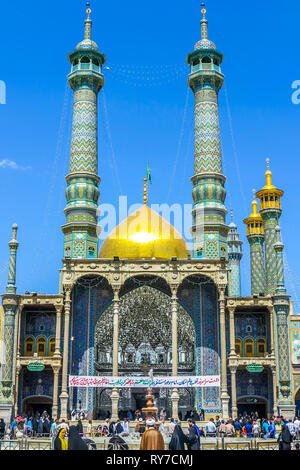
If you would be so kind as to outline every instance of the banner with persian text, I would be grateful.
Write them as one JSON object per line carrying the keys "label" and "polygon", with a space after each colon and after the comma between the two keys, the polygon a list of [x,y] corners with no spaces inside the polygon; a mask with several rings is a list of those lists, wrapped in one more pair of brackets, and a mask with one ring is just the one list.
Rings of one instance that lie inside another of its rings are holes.
{"label": "banner with persian text", "polygon": [[160,377],[137,377],[125,376],[121,377],[99,376],[73,376],[69,375],[69,387],[84,387],[107,388],[139,388],[143,387],[160,388],[185,388],[220,387],[220,376],[184,376],[170,377],[166,376]]}

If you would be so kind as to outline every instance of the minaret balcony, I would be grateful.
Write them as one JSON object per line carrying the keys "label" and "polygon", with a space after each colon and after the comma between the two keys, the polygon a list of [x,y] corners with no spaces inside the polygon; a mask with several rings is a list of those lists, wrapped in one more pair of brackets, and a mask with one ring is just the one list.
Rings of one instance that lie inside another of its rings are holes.
{"label": "minaret balcony", "polygon": [[212,70],[217,72],[222,73],[221,71],[221,67],[212,63],[199,63],[195,65],[192,65],[191,68],[191,73],[193,73],[199,71],[208,71]]}
{"label": "minaret balcony", "polygon": [[80,64],[73,65],[71,69],[71,73],[80,70],[89,70],[101,73],[101,67],[92,63],[78,63]]}

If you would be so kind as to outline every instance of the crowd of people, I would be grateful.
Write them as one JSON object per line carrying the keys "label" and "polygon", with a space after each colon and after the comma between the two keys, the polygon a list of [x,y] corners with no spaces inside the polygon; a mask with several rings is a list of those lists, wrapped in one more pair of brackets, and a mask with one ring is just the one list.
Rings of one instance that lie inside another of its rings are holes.
{"label": "crowd of people", "polygon": [[[170,450],[184,450],[185,446],[190,450],[200,449],[201,443],[201,438],[258,438],[276,440],[279,444],[279,448],[285,450],[291,449],[292,442],[300,439],[300,421],[297,417],[288,420],[283,417],[273,417],[269,419],[261,419],[256,412],[251,415],[244,414],[238,418],[225,420],[218,416],[211,418],[205,426],[199,421],[199,427],[194,419],[188,417],[188,433],[184,434],[180,421],[172,418],[167,422],[167,411],[163,409],[152,418],[147,420],[145,416],[139,409],[135,413],[136,424],[132,424],[129,418],[118,419],[114,421],[108,418],[101,424],[95,427],[92,420],[86,420],[86,416],[82,413],[71,413],[69,421],[79,420],[77,424],[73,423],[68,424],[65,420],[53,420],[46,411],[30,416],[23,415],[15,417],[8,426],[0,418],[0,439],[14,439],[18,437],[18,433],[22,432],[23,437],[51,438],[52,448],[57,450],[80,449],[88,450],[87,438],[102,437],[109,437],[113,441],[124,444],[126,449],[126,437],[134,434],[141,436],[141,450],[164,450],[166,438],[168,440]],[[299,450],[299,443],[295,441],[294,450]]]}

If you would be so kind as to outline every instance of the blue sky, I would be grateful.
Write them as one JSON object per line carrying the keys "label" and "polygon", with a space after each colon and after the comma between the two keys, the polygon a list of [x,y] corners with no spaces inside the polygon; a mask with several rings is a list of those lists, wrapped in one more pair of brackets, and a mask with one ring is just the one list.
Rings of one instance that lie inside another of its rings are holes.
{"label": "blue sky", "polygon": [[[2,56],[0,74],[7,87],[7,105],[0,105],[0,185],[2,225],[0,236],[0,289],[4,292],[7,276],[8,245],[12,223],[18,222],[20,247],[18,253],[17,278],[18,292],[31,291],[54,293],[58,291],[58,271],[61,264],[63,240],[60,226],[64,223],[65,187],[64,176],[67,172],[71,129],[72,95],[66,83],[66,76],[69,71],[67,56],[83,38],[83,25],[85,17],[85,2],[77,0],[58,2],[40,2],[15,0],[12,4],[4,1],[1,7]],[[142,180],[149,160],[152,173],[150,203],[191,203],[193,163],[193,96],[187,85],[188,68],[185,63],[186,56],[200,38],[200,1],[105,1],[93,0],[91,4],[93,24],[92,36],[106,56],[109,70],[105,70],[105,87],[99,102],[99,173],[101,177],[101,202],[117,204],[119,194],[127,195],[130,204],[142,201]],[[220,93],[220,113],[224,166],[227,182],[227,207],[232,206],[244,246],[242,265],[243,295],[250,293],[249,250],[243,219],[251,212],[252,189],[260,189],[265,183],[266,158],[270,157],[274,184],[285,191],[281,224],[286,251],[287,269],[286,276],[290,294],[295,300],[300,282],[300,253],[298,248],[299,216],[299,140],[300,106],[292,103],[292,83],[299,78],[299,1],[265,0],[256,4],[252,2],[208,0],[206,4],[210,38],[225,57],[222,68],[226,82]]]}

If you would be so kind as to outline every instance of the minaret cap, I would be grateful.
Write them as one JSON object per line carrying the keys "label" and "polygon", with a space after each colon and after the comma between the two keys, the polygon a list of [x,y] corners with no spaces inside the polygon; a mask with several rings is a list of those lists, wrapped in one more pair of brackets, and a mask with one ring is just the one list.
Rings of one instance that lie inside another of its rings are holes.
{"label": "minaret cap", "polygon": [[276,209],[281,210],[281,204],[280,199],[284,193],[283,191],[275,187],[272,183],[272,173],[270,170],[270,160],[271,159],[267,158],[267,170],[265,174],[266,178],[266,184],[256,195],[260,200],[260,211],[267,209]]}
{"label": "minaret cap", "polygon": [[258,207],[256,198],[255,194],[256,190],[253,190],[252,212],[248,218],[244,220],[244,222],[247,226],[247,236],[252,235],[263,235],[264,233],[264,227],[263,220],[262,216],[258,213]]}
{"label": "minaret cap", "polygon": [[88,2],[86,3],[86,7],[87,19],[85,20],[84,33],[84,40],[79,43],[76,48],[77,49],[89,49],[98,50],[98,46],[95,42],[91,40],[92,23],[91,16],[90,18],[91,12],[90,3]]}
{"label": "minaret cap", "polygon": [[201,27],[201,40],[195,44],[195,50],[200,49],[216,49],[216,48],[215,44],[211,41],[208,40],[208,22],[206,18],[206,13],[205,4],[203,3],[201,4],[202,10],[201,8],[202,15],[202,19],[200,23]]}

